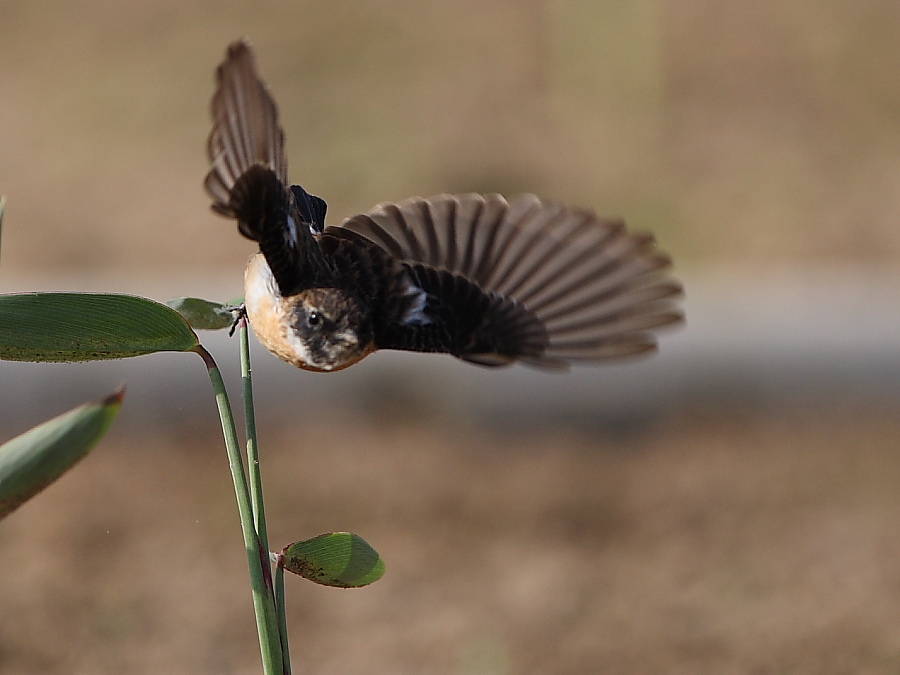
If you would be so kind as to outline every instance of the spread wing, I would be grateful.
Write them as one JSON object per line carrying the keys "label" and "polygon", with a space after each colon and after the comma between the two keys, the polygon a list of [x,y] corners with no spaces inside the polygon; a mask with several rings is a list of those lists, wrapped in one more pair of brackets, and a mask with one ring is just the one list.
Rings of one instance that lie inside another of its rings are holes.
{"label": "spread wing", "polygon": [[[229,45],[225,59],[216,72],[217,87],[212,100],[211,109],[214,123],[209,137],[207,150],[211,168],[205,180],[205,188],[213,199],[212,209],[221,215],[237,219],[242,205],[236,202],[235,186],[248,170],[257,165],[267,169],[284,190],[287,186],[287,162],[284,150],[284,133],[279,123],[277,107],[266,86],[257,74],[252,50],[246,42],[240,41]],[[250,223],[241,223],[243,235],[255,239],[253,231],[245,232],[243,227],[249,227]]]}
{"label": "spread wing", "polygon": [[427,299],[417,320],[395,325],[388,348],[447,351],[467,360],[488,365],[500,365],[518,360],[538,366],[558,367],[581,361],[599,361],[642,353],[656,348],[654,330],[683,320],[674,302],[682,287],[668,275],[669,258],[656,250],[652,235],[629,233],[623,222],[599,218],[593,211],[571,208],[526,194],[508,201],[499,195],[462,194],[410,199],[400,203],[383,203],[369,212],[347,219],[340,227],[363,236],[406,265],[416,286],[424,291]]}
{"label": "spread wing", "polygon": [[208,142],[208,155],[211,167],[204,184],[212,200],[212,210],[222,216],[237,219],[240,233],[258,243],[283,295],[290,295],[302,288],[328,279],[331,272],[312,234],[323,231],[326,208],[325,202],[298,186],[290,187],[288,183],[283,131],[280,125],[275,101],[257,72],[251,47],[245,42],[239,41],[229,46],[225,59],[217,70],[217,86],[212,102],[213,125]]}

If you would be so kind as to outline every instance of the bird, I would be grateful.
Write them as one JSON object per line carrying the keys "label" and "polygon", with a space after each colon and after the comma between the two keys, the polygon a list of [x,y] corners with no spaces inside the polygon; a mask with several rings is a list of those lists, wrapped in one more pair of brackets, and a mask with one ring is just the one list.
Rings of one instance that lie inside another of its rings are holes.
{"label": "bird", "polygon": [[284,134],[276,102],[258,72],[252,47],[245,39],[229,44],[224,61],[218,66],[211,108],[213,123],[207,146],[210,168],[204,183],[214,213],[237,221],[238,231],[260,248],[249,258],[244,277],[244,311],[256,337],[268,350],[290,364],[313,372],[341,371],[379,349],[448,354],[466,362],[491,367],[520,363],[540,368],[566,370],[574,364],[595,363],[651,352],[658,346],[654,331],[684,320],[677,303],[683,287],[670,275],[671,259],[657,249],[652,234],[631,232],[621,219],[601,218],[592,210],[524,194],[507,199],[499,194],[447,194],[382,203],[337,225],[326,225],[327,202],[288,181]]}

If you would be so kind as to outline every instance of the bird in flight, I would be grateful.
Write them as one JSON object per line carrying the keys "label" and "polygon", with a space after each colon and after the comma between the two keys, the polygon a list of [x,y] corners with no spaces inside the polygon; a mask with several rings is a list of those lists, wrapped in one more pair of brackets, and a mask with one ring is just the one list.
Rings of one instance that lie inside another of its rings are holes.
{"label": "bird in flight", "polygon": [[676,303],[682,287],[669,276],[670,258],[657,251],[652,235],[629,232],[622,221],[600,218],[594,212],[525,194],[508,200],[497,194],[448,194],[380,204],[366,213],[347,218],[338,226],[325,225],[326,202],[288,181],[283,132],[274,99],[257,72],[254,56],[246,41],[231,44],[217,72],[217,87],[212,100],[213,127],[207,144],[211,168],[204,182],[215,213],[236,220],[241,234],[258,243],[259,251],[251,256],[245,272],[245,306],[250,325],[263,345],[281,359],[306,370],[325,372],[342,370],[377,350],[388,349],[449,354],[472,363],[494,367],[519,362],[540,367],[565,368],[572,364],[597,362],[644,353],[656,348],[654,330],[683,320]]}

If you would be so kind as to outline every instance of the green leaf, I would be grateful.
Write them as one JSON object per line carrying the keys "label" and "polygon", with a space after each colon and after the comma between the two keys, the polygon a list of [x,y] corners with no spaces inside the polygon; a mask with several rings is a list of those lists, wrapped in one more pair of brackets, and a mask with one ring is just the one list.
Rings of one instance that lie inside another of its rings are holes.
{"label": "green leaf", "polygon": [[200,330],[218,330],[231,327],[234,323],[234,315],[229,308],[233,306],[198,298],[188,297],[180,297],[167,301],[166,304],[184,317],[192,328]]}
{"label": "green leaf", "polygon": [[292,544],[283,550],[285,569],[316,583],[328,586],[346,588],[361,587],[374,582],[381,578],[385,571],[385,563],[378,553],[360,536],[345,532],[337,532],[317,536],[311,539]]}
{"label": "green leaf", "polygon": [[23,503],[53,482],[89,452],[106,432],[119,412],[124,394],[123,387],[104,398],[81,406],[41,424],[0,446],[0,520]]}
{"label": "green leaf", "polygon": [[165,305],[145,298],[127,295],[60,292],[0,295],[0,359],[13,361],[66,362],[124,358],[162,351],[189,351],[199,345],[198,338],[181,315]]}

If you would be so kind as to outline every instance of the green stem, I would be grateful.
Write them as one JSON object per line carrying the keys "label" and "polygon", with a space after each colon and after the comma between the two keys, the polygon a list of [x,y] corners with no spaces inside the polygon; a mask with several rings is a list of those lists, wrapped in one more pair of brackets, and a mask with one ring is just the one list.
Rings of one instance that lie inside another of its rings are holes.
{"label": "green stem", "polygon": [[248,472],[250,480],[250,494],[256,530],[259,537],[260,544],[264,551],[269,551],[259,458],[252,384],[247,323],[246,319],[242,318],[239,325],[240,335],[241,365],[246,436]]}
{"label": "green stem", "polygon": [[281,637],[281,645],[284,662],[285,674],[290,675],[291,671],[285,604],[284,577],[284,558],[283,553],[278,553],[276,559],[276,567],[274,583],[275,587],[276,609],[279,622],[279,630]]}
{"label": "green stem", "polygon": [[249,491],[242,461],[236,429],[226,389],[220,372],[212,356],[201,344],[194,349],[203,359],[207,367],[216,398],[238,506],[250,573],[252,595],[258,630],[263,666],[265,675],[284,675],[284,671],[277,617],[275,612],[274,591],[268,553],[261,545],[255,529]]}

